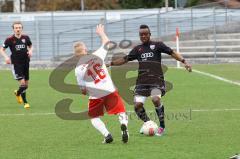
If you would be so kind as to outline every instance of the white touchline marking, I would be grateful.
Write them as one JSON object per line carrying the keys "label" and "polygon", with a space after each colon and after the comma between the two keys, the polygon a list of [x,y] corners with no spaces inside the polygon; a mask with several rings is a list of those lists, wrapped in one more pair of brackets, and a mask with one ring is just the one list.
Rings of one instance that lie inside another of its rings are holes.
{"label": "white touchline marking", "polygon": [[[229,108],[215,109],[193,109],[189,108],[191,109],[179,110],[166,110],[171,113],[172,112],[184,112],[188,111],[197,112],[216,112],[231,111],[240,111],[240,107],[239,109],[237,108]],[[127,111],[127,113],[135,113],[135,111]],[[156,111],[146,111],[149,113],[153,113]]]}
{"label": "white touchline marking", "polygon": [[[239,86],[240,86],[240,82],[233,81],[219,76],[209,73],[201,71],[195,69],[191,70],[196,73],[201,74],[206,76],[211,77],[218,80],[228,83],[233,84]],[[182,67],[178,68],[176,69],[185,69]],[[171,68],[175,68],[177,67],[173,67]]]}
{"label": "white touchline marking", "polygon": [[[186,112],[184,111],[200,112],[216,112],[231,111],[240,111],[240,107],[239,109],[235,108],[224,108],[220,109],[194,109],[178,110],[168,110],[168,112],[172,112],[174,111],[179,112],[183,111]],[[20,114],[14,113],[4,113],[0,114],[0,117],[9,116],[41,116],[56,115],[56,114],[52,112],[53,113],[24,113],[26,114],[22,113],[18,113]],[[127,113],[135,113],[135,111],[127,111]],[[146,111],[149,113],[153,113],[156,111]]]}
{"label": "white touchline marking", "polygon": [[234,109],[226,109],[222,108],[224,109],[193,109],[190,111],[195,112],[216,112],[229,111],[240,111],[240,109],[235,108],[237,109],[233,108]]}
{"label": "white touchline marking", "polygon": [[192,71],[206,76],[208,76],[214,78],[218,80],[223,81],[227,83],[228,83],[240,86],[240,83],[235,81],[230,80],[219,76],[204,72],[196,70],[194,70]]}
{"label": "white touchline marking", "polygon": [[24,113],[26,114],[22,113],[18,113],[20,114],[14,113],[2,113],[4,114],[0,114],[0,116],[39,116],[52,115],[56,115],[56,113]]}

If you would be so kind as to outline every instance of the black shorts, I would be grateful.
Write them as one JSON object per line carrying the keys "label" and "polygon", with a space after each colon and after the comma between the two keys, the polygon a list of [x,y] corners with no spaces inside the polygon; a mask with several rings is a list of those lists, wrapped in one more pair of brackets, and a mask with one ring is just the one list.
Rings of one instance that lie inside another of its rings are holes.
{"label": "black shorts", "polygon": [[12,72],[15,79],[17,80],[26,79],[24,80],[29,80],[29,62],[27,62],[23,64],[13,64]]}
{"label": "black shorts", "polygon": [[135,90],[135,95],[139,95],[147,97],[156,95],[160,95],[161,93],[161,96],[164,96],[166,92],[165,82],[161,83],[163,84],[155,84],[151,85],[147,84],[148,85],[144,84],[140,84],[136,85]]}

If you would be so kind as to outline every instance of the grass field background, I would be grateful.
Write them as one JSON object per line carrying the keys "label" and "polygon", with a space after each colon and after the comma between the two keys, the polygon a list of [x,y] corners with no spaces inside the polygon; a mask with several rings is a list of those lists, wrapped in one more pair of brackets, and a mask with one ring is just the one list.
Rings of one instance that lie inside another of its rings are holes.
{"label": "grass field background", "polygon": [[[17,84],[12,78],[11,71],[0,71],[0,159],[44,159],[48,158],[69,159],[96,159],[116,158],[135,159],[155,158],[180,159],[213,159],[228,158],[236,153],[240,153],[240,109],[240,86],[231,84],[221,81],[196,73],[188,73],[184,70],[180,69],[170,68],[165,75],[167,81],[173,83],[174,87],[163,99],[165,105],[167,132],[165,136],[159,137],[148,137],[138,133],[141,126],[142,122],[136,118],[135,114],[131,113],[129,117],[129,125],[130,139],[128,144],[122,144],[119,124],[117,116],[104,116],[103,119],[114,138],[114,144],[104,145],[100,142],[104,139],[92,126],[89,120],[68,121],[60,119],[54,114],[55,104],[62,99],[66,98],[70,98],[74,100],[71,108],[74,112],[78,112],[87,109],[88,98],[80,95],[60,93],[52,89],[49,85],[49,76],[52,70],[32,70],[31,75],[30,86],[27,95],[32,108],[29,110],[25,110],[22,105],[18,105],[13,94],[13,90],[17,88]],[[210,73],[238,82],[240,81],[240,64],[224,64],[220,65],[197,65],[192,67],[198,70]],[[149,99],[145,104],[147,111],[154,111],[154,108]],[[67,78],[66,82],[76,83],[75,76],[71,73]],[[133,111],[133,106],[126,103],[127,111]],[[224,109],[233,109],[225,112]],[[195,111],[197,110],[207,110],[205,111]],[[151,116],[153,120],[158,120]]]}

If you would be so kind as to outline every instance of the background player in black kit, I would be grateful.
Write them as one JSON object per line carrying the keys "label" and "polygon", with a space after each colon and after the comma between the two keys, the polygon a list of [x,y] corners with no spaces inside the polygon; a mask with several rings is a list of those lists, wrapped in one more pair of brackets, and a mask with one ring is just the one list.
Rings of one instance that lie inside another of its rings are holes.
{"label": "background player in black kit", "polygon": [[[135,46],[130,52],[127,56],[120,58],[115,60],[110,63],[111,66],[116,65],[121,65],[129,61],[136,60],[139,62],[138,77],[136,82],[134,100],[134,107],[135,111],[139,118],[145,122],[150,120],[145,111],[143,105],[147,97],[151,96],[152,101],[155,106],[155,109],[159,119],[160,126],[156,135],[160,136],[164,133],[165,129],[164,112],[164,107],[161,101],[161,97],[165,95],[165,84],[164,77],[161,65],[161,53],[165,53],[172,56],[175,59],[182,62],[187,70],[191,73],[191,67],[181,55],[173,50],[167,46],[162,42],[156,42],[150,40],[151,33],[149,27],[146,25],[141,25],[140,27],[139,34],[142,44]],[[139,131],[142,133],[142,130]]]}
{"label": "background player in black kit", "polygon": [[[27,101],[26,96],[26,89],[28,88],[29,74],[29,67],[30,57],[32,56],[32,52],[33,48],[32,47],[32,43],[29,37],[30,36],[24,35],[22,34],[23,26],[21,22],[14,22],[12,26],[14,33],[14,34],[7,38],[4,43],[0,50],[1,53],[5,59],[6,64],[12,64],[13,66],[12,71],[15,78],[15,79],[19,81],[19,89],[14,91],[14,93],[19,104],[24,104],[24,108],[28,109],[30,106]],[[9,59],[5,51],[5,50],[9,47],[11,51],[11,55]]]}

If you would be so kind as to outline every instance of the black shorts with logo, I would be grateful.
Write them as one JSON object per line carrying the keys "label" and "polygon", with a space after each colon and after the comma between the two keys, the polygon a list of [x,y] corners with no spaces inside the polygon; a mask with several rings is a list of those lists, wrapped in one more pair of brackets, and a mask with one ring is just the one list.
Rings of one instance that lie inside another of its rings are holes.
{"label": "black shorts with logo", "polygon": [[27,63],[15,64],[13,64],[12,72],[15,79],[17,80],[26,79],[24,80],[29,80],[29,62],[25,62]]}

